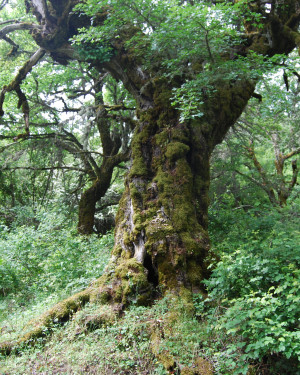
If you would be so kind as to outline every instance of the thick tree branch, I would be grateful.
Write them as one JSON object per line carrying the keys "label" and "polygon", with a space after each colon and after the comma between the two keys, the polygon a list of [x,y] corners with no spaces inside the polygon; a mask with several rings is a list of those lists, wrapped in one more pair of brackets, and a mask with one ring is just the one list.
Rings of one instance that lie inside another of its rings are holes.
{"label": "thick tree branch", "polygon": [[122,196],[122,194],[116,194],[116,195],[110,198],[108,202],[102,203],[101,204],[102,200],[100,201],[100,205],[96,207],[96,212],[100,212],[104,210],[106,208],[114,205],[118,205],[120,200]]}
{"label": "thick tree branch", "polygon": [[[16,20],[10,20],[0,23],[0,25],[6,24],[6,26],[0,30],[0,38],[8,43],[12,46],[12,48],[8,55],[10,56],[14,55],[17,51],[19,47],[19,45],[14,42],[11,38],[7,36],[7,34],[19,30],[32,30],[37,29],[40,27],[39,26],[35,24],[23,23],[19,22]],[[12,23],[10,22],[15,22],[14,24],[8,25],[7,24]]]}
{"label": "thick tree branch", "polygon": [[253,97],[259,100],[259,102],[262,102],[262,95],[261,95],[257,93],[253,92],[252,97]]}
{"label": "thick tree branch", "polygon": [[[6,36],[8,34],[15,31],[20,30],[36,30],[40,29],[40,26],[36,24],[28,23],[18,23],[20,22],[8,25],[7,25],[0,30],[0,38],[2,38]],[[9,22],[8,20],[7,22]]]}
{"label": "thick tree branch", "polygon": [[25,134],[19,136],[28,136],[29,130],[29,105],[26,96],[19,87],[28,74],[37,63],[45,54],[46,50],[39,48],[30,58],[19,70],[16,76],[13,80],[8,86],[4,86],[0,94],[0,116],[4,115],[3,107],[5,96],[7,92],[15,91],[19,99],[18,104],[18,108],[21,108],[24,116],[25,124]]}
{"label": "thick tree branch", "polygon": [[45,0],[33,0],[31,1],[32,3],[36,13],[37,13],[42,17],[40,18],[44,18],[48,17],[49,14],[47,4]]}

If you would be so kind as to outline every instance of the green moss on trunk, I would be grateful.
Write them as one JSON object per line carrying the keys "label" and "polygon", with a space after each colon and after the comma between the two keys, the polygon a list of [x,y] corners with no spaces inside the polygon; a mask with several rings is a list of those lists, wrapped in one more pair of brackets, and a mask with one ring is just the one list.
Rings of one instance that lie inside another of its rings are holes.
{"label": "green moss on trunk", "polygon": [[134,300],[140,303],[149,303],[156,288],[175,291],[188,290],[204,292],[202,280],[209,276],[207,257],[209,249],[209,242],[207,230],[207,219],[209,176],[209,141],[202,135],[195,137],[193,125],[180,123],[178,114],[169,103],[170,91],[164,81],[160,87],[157,80],[157,90],[154,95],[153,107],[138,113],[140,126],[136,129],[132,143],[132,165],[125,182],[126,188],[120,206],[116,222],[115,246],[111,263],[108,267],[111,271],[103,283],[107,286],[98,294],[98,298],[107,300],[109,294],[113,300],[126,305]]}

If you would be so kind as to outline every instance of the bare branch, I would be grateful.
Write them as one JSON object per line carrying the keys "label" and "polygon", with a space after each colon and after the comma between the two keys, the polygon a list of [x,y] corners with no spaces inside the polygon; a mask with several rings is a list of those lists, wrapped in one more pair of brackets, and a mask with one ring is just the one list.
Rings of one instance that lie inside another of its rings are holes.
{"label": "bare branch", "polygon": [[[75,150],[73,150],[76,154],[79,153],[81,159],[86,168],[91,176],[96,177],[99,173],[99,168],[97,164],[91,154],[92,153],[86,153],[82,145],[75,136],[71,133],[63,129],[64,133],[68,136],[70,142],[75,146]],[[71,150],[69,151],[73,153]]]}
{"label": "bare branch", "polygon": [[18,45],[10,38],[6,36],[3,36],[2,39],[8,43],[12,45],[12,49],[8,54],[8,56],[14,55],[17,50],[18,50],[19,46],[20,45]]}
{"label": "bare branch", "polygon": [[2,38],[8,34],[9,33],[19,30],[33,30],[40,29],[40,26],[36,24],[28,23],[13,23],[15,24],[8,25],[4,27],[0,30],[0,38]]}
{"label": "bare branch", "polygon": [[2,10],[5,6],[7,4],[7,0],[2,0],[0,3],[0,10]]}
{"label": "bare branch", "polygon": [[78,113],[81,109],[82,108],[73,108],[69,107],[63,97],[59,97],[59,99],[63,102],[64,108],[65,111],[70,112],[74,112]]}
{"label": "bare branch", "polygon": [[16,19],[10,19],[12,20],[8,20],[0,22],[0,26],[5,25],[11,23],[19,23],[20,21]]}
{"label": "bare branch", "polygon": [[21,166],[18,166],[14,167],[5,167],[0,169],[3,170],[27,170],[38,171],[57,170],[73,170],[82,172],[86,173],[87,171],[84,169],[75,167],[63,166],[59,166],[53,167],[55,166],[47,167],[39,167]]}
{"label": "bare branch", "polygon": [[128,110],[136,110],[136,108],[134,107],[127,107],[123,104],[119,105],[115,105],[109,106],[111,105],[104,105],[106,104],[103,105],[108,112],[111,111]]}

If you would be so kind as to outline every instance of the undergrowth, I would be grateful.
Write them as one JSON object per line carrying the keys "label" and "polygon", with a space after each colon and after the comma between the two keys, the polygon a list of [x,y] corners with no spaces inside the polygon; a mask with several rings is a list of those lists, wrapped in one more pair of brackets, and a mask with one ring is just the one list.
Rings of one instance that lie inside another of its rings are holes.
{"label": "undergrowth", "polygon": [[[258,209],[235,213],[219,208],[217,217],[211,208],[211,232],[213,247],[219,258],[212,270],[212,276],[206,283],[210,296],[204,300],[201,295],[194,294],[193,304],[187,304],[175,295],[168,295],[158,300],[150,307],[131,306],[120,319],[111,313],[110,306],[89,304],[79,311],[63,326],[59,325],[53,328],[53,333],[46,341],[42,339],[34,347],[24,346],[18,356],[0,357],[0,375],[33,374],[163,374],[248,375],[297,375],[298,358],[300,354],[298,322],[299,316],[299,266],[300,258],[299,235],[299,218],[289,209],[278,211]],[[78,236],[67,221],[58,215],[53,219],[45,214],[44,222],[41,218],[38,227],[24,226],[13,228],[1,227],[0,241],[1,247],[1,292],[0,307],[1,341],[15,339],[31,319],[38,316],[58,301],[87,286],[95,278],[100,276],[108,260],[113,240],[112,233],[100,238],[92,236],[88,238]],[[221,215],[232,224],[228,226],[221,219]],[[104,314],[108,319],[100,321],[97,317]],[[224,236],[224,225],[227,231]]]}

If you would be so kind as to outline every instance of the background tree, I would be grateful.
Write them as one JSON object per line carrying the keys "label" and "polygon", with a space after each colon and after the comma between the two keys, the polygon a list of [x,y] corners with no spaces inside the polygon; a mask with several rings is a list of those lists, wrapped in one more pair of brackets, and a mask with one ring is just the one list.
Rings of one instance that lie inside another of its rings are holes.
{"label": "background tree", "polygon": [[[298,193],[297,184],[297,178],[298,172],[297,159],[300,151],[299,146],[299,110],[297,101],[299,81],[292,73],[289,79],[289,91],[287,91],[281,75],[277,73],[277,78],[266,75],[264,79],[255,90],[260,93],[261,101],[254,99],[249,103],[244,113],[228,134],[224,143],[215,150],[213,158],[213,178],[217,179],[218,183],[213,183],[219,194],[223,194],[222,187],[234,195],[236,207],[250,208],[257,199],[257,186],[263,191],[272,205],[276,207],[286,205],[290,197],[296,198]],[[226,178],[226,182],[221,183],[221,178]],[[251,197],[251,186],[253,192]],[[289,66],[292,68],[292,61]],[[255,191],[255,199],[253,194]]]}
{"label": "background tree", "polygon": [[[50,139],[53,144],[54,149],[50,152],[52,160],[48,161],[46,155],[43,155],[44,163],[39,160],[39,165],[33,165],[35,160],[31,158],[31,166],[23,169],[35,173],[39,170],[48,171],[47,186],[51,185],[52,178],[58,178],[60,169],[66,172],[78,171],[80,173],[78,190],[73,188],[73,192],[80,192],[87,177],[94,182],[92,186],[80,196],[79,209],[79,232],[87,234],[93,232],[94,216],[96,203],[106,192],[109,186],[114,167],[128,158],[128,152],[129,138],[133,124],[132,116],[126,108],[124,100],[130,104],[131,99],[127,98],[119,84],[110,79],[110,85],[111,95],[107,95],[110,90],[106,87],[106,104],[104,105],[102,94],[103,85],[108,86],[108,79],[107,74],[93,75],[93,70],[88,74],[84,64],[73,64],[69,67],[54,66],[49,69],[49,65],[41,65],[32,75],[26,84],[27,103],[32,107],[30,124],[31,134],[25,137],[27,142],[32,142],[37,147],[39,141],[41,146],[40,154],[45,150],[45,145]],[[22,119],[15,110],[13,100],[9,108],[10,118],[2,123],[4,140],[12,140],[20,135],[20,128],[22,128]],[[71,158],[67,162],[65,150],[73,155],[75,165],[70,166]],[[99,139],[96,143],[89,138],[96,138],[94,129],[98,129]],[[10,170],[17,167],[4,165],[1,170]],[[113,218],[107,218],[107,224],[113,225]],[[121,154],[113,156],[118,151],[122,147]],[[106,143],[106,147],[101,146],[101,141]],[[78,130],[79,122],[84,123]],[[17,165],[18,170],[23,165]],[[109,103],[115,106],[112,109]],[[45,198],[46,190],[42,196]],[[25,138],[20,137],[20,142]],[[95,146],[102,149],[96,150]],[[46,147],[49,155],[48,145]]]}

